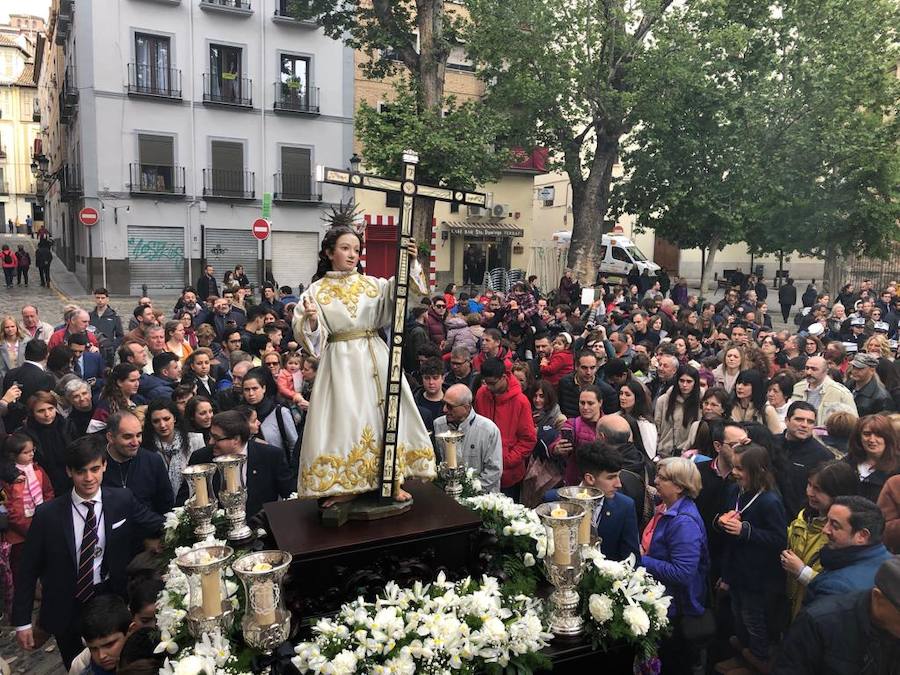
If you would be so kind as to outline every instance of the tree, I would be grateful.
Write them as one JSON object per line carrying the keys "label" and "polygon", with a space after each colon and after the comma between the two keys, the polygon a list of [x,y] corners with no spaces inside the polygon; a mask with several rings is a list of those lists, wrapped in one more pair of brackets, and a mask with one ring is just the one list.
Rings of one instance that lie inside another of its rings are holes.
{"label": "tree", "polygon": [[651,49],[648,34],[673,0],[497,0],[466,0],[472,21],[461,29],[468,52],[488,86],[487,101],[498,109],[507,111],[513,129],[511,136],[523,142],[525,138],[549,149],[551,167],[567,171],[572,187],[573,228],[567,264],[576,270],[582,281],[594,282],[608,205],[613,167],[618,158],[621,139],[632,127],[626,116],[632,105],[635,86],[634,65]]}
{"label": "tree", "polygon": [[[313,19],[321,25],[327,35],[363,52],[367,58],[362,67],[366,76],[372,79],[395,79],[396,100],[391,102],[388,113],[381,118],[371,107],[365,106],[359,111],[358,130],[367,166],[384,175],[400,175],[400,153],[409,148],[417,150],[420,156],[418,179],[425,182],[446,184],[455,187],[470,187],[497,176],[509,159],[503,147],[495,147],[505,128],[502,118],[479,101],[459,103],[444,93],[447,62],[452,48],[459,40],[459,27],[465,19],[456,12],[446,12],[443,0],[419,0],[415,3],[401,3],[388,0],[350,0],[340,3],[329,0],[288,0],[288,12],[297,19]],[[434,201],[417,197],[414,218],[415,237],[421,243],[430,241]]]}
{"label": "tree", "polygon": [[615,212],[635,212],[639,228],[653,227],[658,234],[685,247],[707,246],[711,249],[701,280],[705,290],[717,246],[745,239],[754,252],[797,251],[825,258],[834,278],[840,274],[839,262],[849,251],[877,251],[898,235],[897,81],[886,69],[897,57],[890,26],[898,26],[896,5],[880,0],[861,6],[836,0],[798,1],[780,7],[736,0],[700,0],[669,14],[655,32],[657,60],[643,61],[631,121],[637,125],[624,158],[627,177],[616,189]]}

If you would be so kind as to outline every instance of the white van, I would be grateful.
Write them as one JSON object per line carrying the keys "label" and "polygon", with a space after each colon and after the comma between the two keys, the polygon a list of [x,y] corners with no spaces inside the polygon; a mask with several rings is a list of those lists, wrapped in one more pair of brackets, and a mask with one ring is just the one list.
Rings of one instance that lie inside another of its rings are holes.
{"label": "white van", "polygon": [[[599,253],[600,259],[600,273],[619,276],[625,276],[629,274],[636,265],[640,274],[646,269],[650,276],[655,276],[661,268],[654,262],[650,260],[640,251],[631,239],[623,235],[613,234],[603,235]],[[561,231],[553,234],[553,240],[558,243],[567,246],[571,239],[571,231]]]}

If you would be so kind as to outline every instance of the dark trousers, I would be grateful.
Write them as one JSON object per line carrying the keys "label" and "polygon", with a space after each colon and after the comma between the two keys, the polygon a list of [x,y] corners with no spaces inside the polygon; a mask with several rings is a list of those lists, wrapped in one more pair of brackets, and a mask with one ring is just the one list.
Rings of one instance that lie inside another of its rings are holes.
{"label": "dark trousers", "polygon": [[38,267],[40,275],[41,285],[45,286],[49,286],[50,282],[50,270],[49,266],[40,266]]}
{"label": "dark trousers", "polygon": [[70,669],[72,662],[84,648],[80,632],[75,624],[69,626],[65,632],[54,634],[59,652],[63,662],[66,672]]}
{"label": "dark trousers", "polygon": [[789,316],[792,305],[783,303],[779,306],[781,306],[781,311],[784,323],[788,321]]}
{"label": "dark trousers", "polygon": [[18,267],[17,270],[17,284],[21,285],[23,278],[26,286],[28,286],[29,276],[29,267]]}
{"label": "dark trousers", "polygon": [[12,267],[6,268],[4,266],[3,270],[5,281],[7,287],[11,287],[13,285],[14,273],[16,268]]}
{"label": "dark trousers", "polygon": [[767,661],[770,655],[770,644],[768,618],[768,612],[769,600],[765,594],[741,589],[736,589],[732,587],[730,591],[732,612],[734,623],[735,632],[742,645],[748,648],[755,656],[763,661]]}

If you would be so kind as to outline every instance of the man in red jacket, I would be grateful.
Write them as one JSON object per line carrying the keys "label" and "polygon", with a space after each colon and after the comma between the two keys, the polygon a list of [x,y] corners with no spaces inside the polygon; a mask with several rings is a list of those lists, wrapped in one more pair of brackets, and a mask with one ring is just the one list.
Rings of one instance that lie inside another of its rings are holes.
{"label": "man in red jacket", "polygon": [[487,358],[481,368],[482,386],[477,390],[474,406],[476,413],[493,421],[500,430],[503,454],[503,461],[500,491],[518,501],[521,489],[521,484],[526,472],[526,461],[532,452],[537,440],[529,399],[522,392],[521,387],[515,376],[507,373],[503,362],[495,358]]}

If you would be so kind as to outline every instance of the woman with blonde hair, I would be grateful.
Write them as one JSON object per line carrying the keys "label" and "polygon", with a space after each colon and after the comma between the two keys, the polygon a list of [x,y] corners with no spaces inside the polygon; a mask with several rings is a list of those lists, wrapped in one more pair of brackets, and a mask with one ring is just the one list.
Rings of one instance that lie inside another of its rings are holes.
{"label": "woman with blonde hair", "polygon": [[743,366],[744,354],[740,346],[734,343],[727,343],[723,351],[723,359],[721,364],[713,369],[712,373],[715,381],[715,386],[723,388],[726,392],[731,393],[738,375],[741,371]]}
{"label": "woman with blonde hair", "polygon": [[864,351],[869,354],[892,361],[895,359],[889,342],[886,336],[881,334],[875,334],[868,338],[865,343]]}
{"label": "woman with blonde hair", "polygon": [[24,364],[24,347],[28,340],[18,323],[11,315],[5,315],[0,322],[0,379],[9,371]]}

